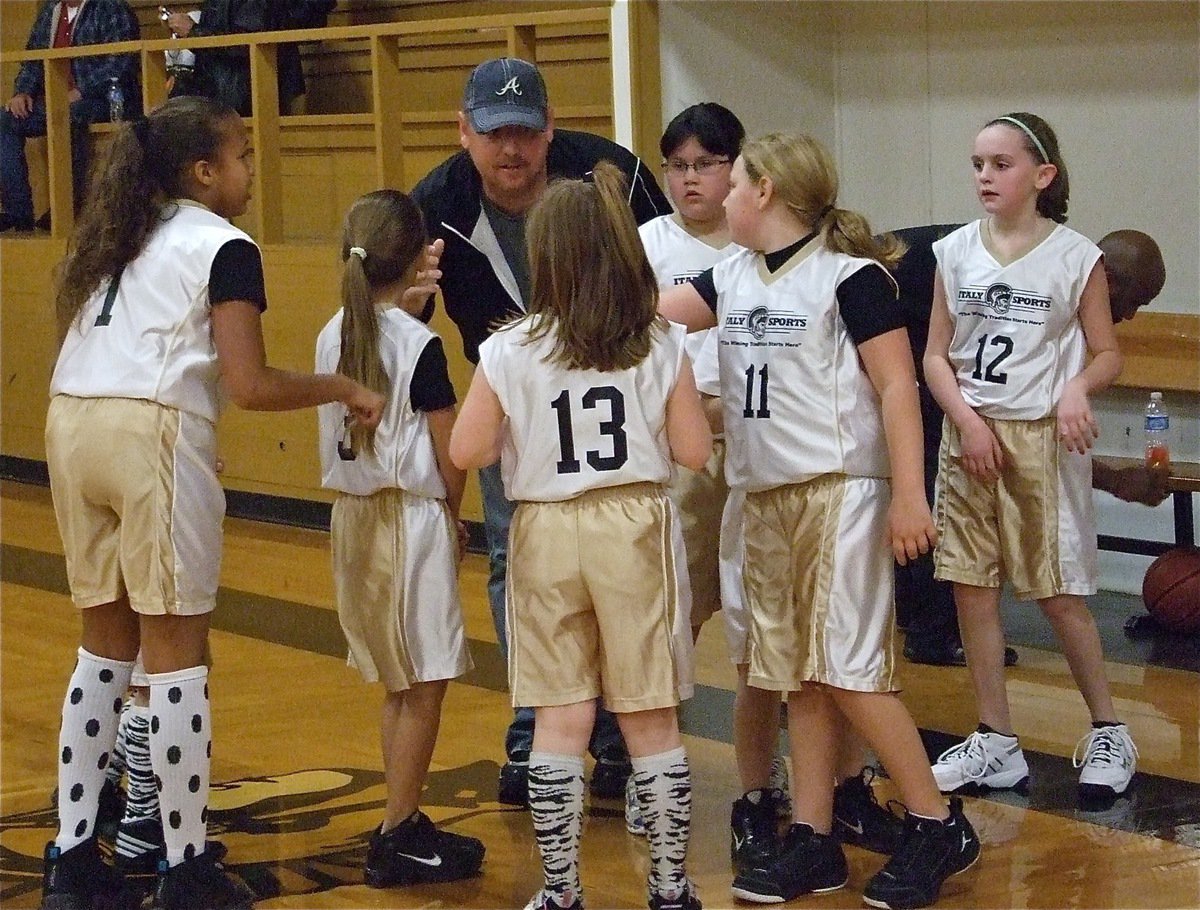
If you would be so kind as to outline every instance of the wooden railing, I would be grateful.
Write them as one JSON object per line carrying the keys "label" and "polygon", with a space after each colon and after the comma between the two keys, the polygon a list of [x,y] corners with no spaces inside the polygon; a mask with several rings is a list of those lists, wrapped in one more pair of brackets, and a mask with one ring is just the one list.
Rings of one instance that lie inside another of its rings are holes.
{"label": "wooden railing", "polygon": [[[71,168],[68,90],[71,59],[126,52],[139,56],[144,110],[150,110],[165,101],[167,77],[165,50],[247,46],[249,51],[253,115],[249,120],[256,161],[252,216],[258,241],[268,244],[285,240],[282,196],[281,137],[285,122],[296,121],[296,125],[346,125],[360,130],[369,123],[374,131],[375,185],[406,188],[405,157],[407,138],[414,119],[454,121],[453,109],[417,116],[401,102],[406,96],[405,57],[456,33],[503,37],[503,53],[538,62],[538,28],[568,26],[608,33],[609,11],[605,6],[576,9],[311,29],[178,39],[161,39],[0,54],[0,62],[42,61],[46,67],[45,90],[47,114],[48,192],[53,237],[67,238],[75,223]],[[279,114],[277,50],[280,43],[331,42],[366,42],[370,51],[371,113],[293,117]],[[557,110],[558,116],[612,116],[611,91],[605,103]]]}

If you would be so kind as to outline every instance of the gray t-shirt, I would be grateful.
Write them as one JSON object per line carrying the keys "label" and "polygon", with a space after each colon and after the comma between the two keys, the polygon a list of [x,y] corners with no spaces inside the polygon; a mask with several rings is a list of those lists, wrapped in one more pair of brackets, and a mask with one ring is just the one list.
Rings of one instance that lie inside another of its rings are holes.
{"label": "gray t-shirt", "polygon": [[529,266],[525,235],[525,214],[515,215],[504,212],[488,200],[486,196],[482,196],[482,206],[515,279],[522,298],[521,305],[527,305],[530,298],[530,285]]}

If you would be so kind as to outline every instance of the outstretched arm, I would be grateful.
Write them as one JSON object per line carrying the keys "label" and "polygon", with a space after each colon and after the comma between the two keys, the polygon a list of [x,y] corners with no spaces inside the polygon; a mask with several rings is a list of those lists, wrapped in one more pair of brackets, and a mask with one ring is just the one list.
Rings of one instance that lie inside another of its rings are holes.
{"label": "outstretched arm", "polygon": [[1109,493],[1126,502],[1137,503],[1149,506],[1157,506],[1166,499],[1169,494],[1168,486],[1169,472],[1164,468],[1154,468],[1141,464],[1120,468],[1113,467],[1098,459],[1094,459],[1092,464],[1093,474],[1093,488]]}
{"label": "outstretched arm", "polygon": [[695,383],[689,358],[684,354],[676,384],[666,404],[666,430],[672,457],[676,462],[694,471],[702,470],[712,453],[712,435]]}
{"label": "outstretched arm", "polygon": [[267,364],[259,307],[256,303],[244,300],[228,300],[212,306],[212,330],[223,385],[234,403],[247,410],[276,411],[297,409],[338,401],[344,403],[362,426],[369,428],[378,425],[385,403],[384,397],[342,374],[308,374],[272,368]]}
{"label": "outstretched arm", "polygon": [[482,367],[476,367],[471,384],[450,438],[449,453],[453,463],[463,470],[488,466],[499,460],[502,447],[502,432],[505,415],[499,399],[489,383]]}
{"label": "outstretched arm", "polygon": [[659,312],[670,321],[685,325],[691,333],[716,326],[716,316],[693,285],[689,283],[672,288],[660,295]]}

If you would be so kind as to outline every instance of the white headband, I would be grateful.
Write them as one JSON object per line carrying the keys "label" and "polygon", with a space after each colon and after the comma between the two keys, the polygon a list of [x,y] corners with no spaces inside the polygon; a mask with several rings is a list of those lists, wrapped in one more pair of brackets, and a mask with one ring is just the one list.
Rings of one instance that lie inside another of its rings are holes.
{"label": "white headband", "polygon": [[1048,155],[1042,143],[1034,133],[1030,127],[1015,117],[1005,116],[1001,116],[996,120],[1010,123],[1018,127],[1025,133],[1035,146],[1041,155],[1043,163],[1051,163]]}
{"label": "white headband", "polygon": [[356,246],[349,248],[349,255],[356,256],[361,260],[365,262],[367,254],[364,248]]}

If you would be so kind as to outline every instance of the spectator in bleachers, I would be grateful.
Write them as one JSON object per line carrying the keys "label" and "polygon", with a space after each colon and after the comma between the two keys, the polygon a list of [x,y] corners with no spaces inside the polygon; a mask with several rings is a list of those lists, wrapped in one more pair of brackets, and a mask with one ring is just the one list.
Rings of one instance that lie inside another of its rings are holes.
{"label": "spectator in bleachers", "polygon": [[[336,5],[336,0],[207,0],[200,6],[198,23],[187,12],[173,11],[166,17],[166,25],[176,37],[198,37],[267,31],[325,27],[329,14]],[[188,90],[222,101],[244,116],[250,116],[252,107],[249,54],[246,46],[195,49],[195,68]],[[298,46],[292,42],[278,45],[277,60],[280,112],[289,113],[295,100],[305,93],[306,87]],[[172,93],[182,94],[178,88]]]}
{"label": "spectator in bleachers", "polygon": [[[14,94],[0,114],[0,193],[4,202],[0,217],[0,231],[33,229],[35,225],[32,195],[25,152],[25,139],[46,135],[45,70],[42,62],[24,61],[15,80]],[[73,185],[76,209],[81,205],[85,191],[88,165],[88,125],[109,120],[108,92],[112,79],[117,79],[123,91],[126,117],[135,116],[140,110],[139,71],[135,54],[121,54],[78,58],[71,62],[69,88]],[[137,40],[140,32],[135,15],[126,0],[69,0],[65,2],[42,2],[26,44],[26,50],[33,50]],[[49,229],[49,212],[37,221],[38,228]]]}

